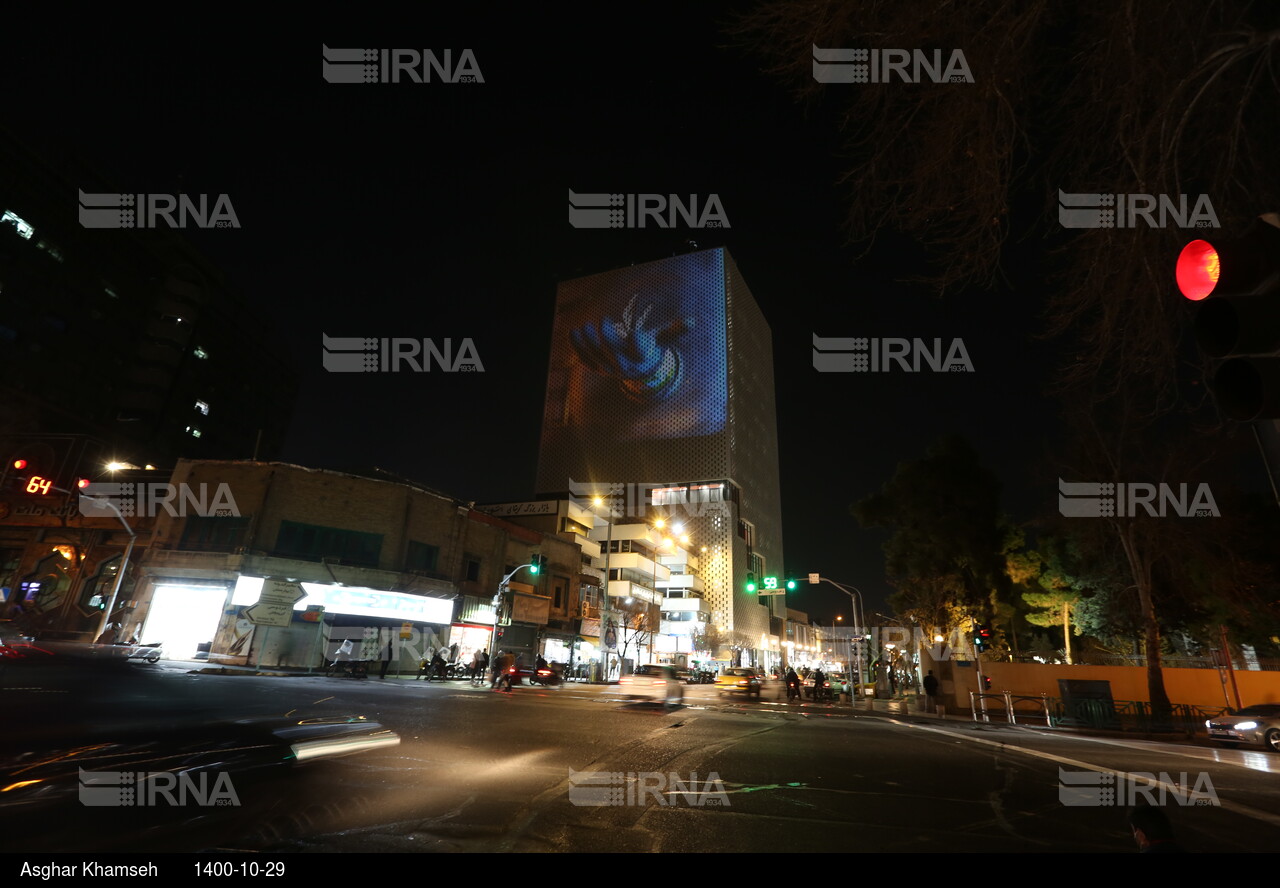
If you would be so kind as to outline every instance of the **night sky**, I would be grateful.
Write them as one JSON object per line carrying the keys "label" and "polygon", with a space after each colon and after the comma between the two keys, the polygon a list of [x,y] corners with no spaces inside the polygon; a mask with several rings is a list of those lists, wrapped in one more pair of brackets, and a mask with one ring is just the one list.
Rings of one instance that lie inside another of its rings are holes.
{"label": "night sky", "polygon": [[[556,281],[684,252],[687,241],[729,248],[773,330],[787,574],[817,572],[864,590],[867,613],[886,609],[880,531],[860,530],[848,509],[947,432],[967,436],[1005,483],[1005,509],[1021,518],[1055,503],[1058,476],[1042,460],[1058,432],[1043,392],[1053,365],[1054,346],[1037,340],[1042,242],[1036,234],[1014,237],[1001,283],[941,298],[896,279],[923,271],[928,258],[916,244],[887,232],[870,252],[844,242],[840,223],[852,195],[838,184],[836,101],[805,109],[724,36],[705,10],[648,3],[624,27],[568,12],[524,20],[491,10],[378,29],[305,23],[288,32],[255,32],[253,37],[71,37],[55,30],[8,34],[5,127],[52,158],[75,153],[123,191],[228,194],[242,226],[239,230],[189,231],[190,238],[280,330],[278,345],[300,368],[301,389],[284,460],[321,467],[378,466],[469,501],[510,501],[532,497]],[[973,373],[817,374],[811,363],[811,337],[961,337],[975,368]],[[484,373],[331,374],[320,367],[321,335],[473,339]],[[567,223],[569,191],[719,195],[730,229],[577,230]],[[328,84],[321,77],[321,46],[472,50],[484,83]],[[804,588],[791,604],[826,622],[849,609],[844,594]],[[1057,196],[1030,195],[1028,202],[1047,218]]]}

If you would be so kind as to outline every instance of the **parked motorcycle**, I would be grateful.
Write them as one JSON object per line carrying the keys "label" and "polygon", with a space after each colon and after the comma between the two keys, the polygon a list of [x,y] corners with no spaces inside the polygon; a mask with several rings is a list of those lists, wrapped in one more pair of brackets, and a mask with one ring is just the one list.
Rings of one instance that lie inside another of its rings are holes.
{"label": "parked motorcycle", "polygon": [[155,664],[163,655],[162,642],[158,642],[151,644],[141,644],[133,645],[131,650],[128,655],[128,659],[137,659],[142,660],[149,664]]}

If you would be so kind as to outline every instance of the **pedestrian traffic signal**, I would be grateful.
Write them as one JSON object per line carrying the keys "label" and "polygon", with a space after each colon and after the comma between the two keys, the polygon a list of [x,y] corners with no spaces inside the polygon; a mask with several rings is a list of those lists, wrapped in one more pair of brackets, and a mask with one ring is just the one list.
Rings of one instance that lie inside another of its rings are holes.
{"label": "pedestrian traffic signal", "polygon": [[25,458],[17,457],[12,460],[7,467],[7,480],[11,480],[11,486],[16,492],[43,496],[56,492],[55,480],[44,470],[40,468],[41,462],[33,462]]}
{"label": "pedestrian traffic signal", "polygon": [[1237,239],[1192,240],[1183,247],[1177,259],[1175,277],[1181,294],[1198,304],[1194,326],[1198,344],[1206,357],[1222,361],[1214,369],[1209,387],[1225,416],[1241,421],[1280,418],[1280,217],[1272,213],[1257,220]]}

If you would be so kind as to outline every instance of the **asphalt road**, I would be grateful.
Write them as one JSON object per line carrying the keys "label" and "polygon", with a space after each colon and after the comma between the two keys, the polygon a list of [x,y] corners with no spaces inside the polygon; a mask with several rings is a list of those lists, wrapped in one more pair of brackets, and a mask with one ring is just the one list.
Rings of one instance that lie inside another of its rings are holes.
{"label": "asphalt road", "polygon": [[[8,755],[56,756],[60,737],[109,736],[125,727],[144,736],[172,736],[177,727],[256,717],[367,716],[400,734],[398,747],[236,775],[236,805],[216,810],[172,808],[172,818],[193,824],[188,850],[290,853],[517,852],[658,852],[671,853],[852,852],[887,854],[1061,852],[1136,853],[1126,814],[1137,801],[1162,805],[1187,849],[1202,852],[1269,851],[1280,830],[1280,757],[1269,752],[1216,749],[1204,745],[1084,736],[1060,731],[855,711],[847,704],[786,703],[778,685],[767,685],[761,700],[721,696],[713,686],[686,687],[684,705],[666,710],[658,687],[640,690],[572,684],[549,689],[517,687],[510,695],[463,682],[196,674],[184,663],[126,667],[126,676],[75,672],[59,686],[53,670],[33,669],[6,675],[0,698],[8,723],[0,741]],[[0,827],[0,850],[104,848],[123,852],[161,849],[126,817],[167,815],[163,809],[85,807],[71,794],[69,816],[34,831],[18,807],[0,805],[15,820]]]}
{"label": "asphalt road", "polygon": [[[1280,823],[1280,755],[1177,743],[1107,740],[1052,731],[850,711],[848,705],[787,704],[768,686],[761,701],[722,697],[710,686],[689,687],[683,707],[668,713],[657,698],[631,697],[620,689],[571,684],[551,689],[519,687],[510,695],[457,683],[367,679],[187,675],[170,668],[161,675],[185,698],[226,714],[366,715],[401,733],[400,747],[323,764],[309,782],[323,782],[322,800],[289,805],[221,847],[232,850],[341,852],[924,852],[1135,852],[1125,813],[1130,802],[1161,802],[1187,849],[1201,852],[1270,851]],[[1150,773],[1150,783],[1124,775]]]}

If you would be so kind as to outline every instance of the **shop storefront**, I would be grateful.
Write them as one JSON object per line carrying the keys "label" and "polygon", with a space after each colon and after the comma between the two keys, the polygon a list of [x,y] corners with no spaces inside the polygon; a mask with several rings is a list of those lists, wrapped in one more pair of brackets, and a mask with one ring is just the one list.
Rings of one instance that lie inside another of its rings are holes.
{"label": "shop storefront", "polygon": [[[279,667],[315,668],[339,658],[386,662],[393,673],[416,671],[418,662],[436,652],[450,650],[453,600],[367,588],[308,582],[296,584],[300,592],[287,625],[265,625],[254,620],[253,606],[258,605],[265,578],[241,576],[235,581],[229,596],[224,593],[218,602],[189,594],[176,596],[173,601],[195,603],[200,609],[202,626],[211,608],[216,611],[209,660],[217,663]],[[166,584],[162,579],[155,582],[157,594]],[[191,621],[197,622],[195,612],[190,613]]]}
{"label": "shop storefront", "polygon": [[490,643],[494,628],[490,625],[461,622],[455,622],[452,626],[449,634],[451,649],[453,645],[457,645],[457,661],[467,665],[472,663],[477,652],[482,651],[488,654]]}

